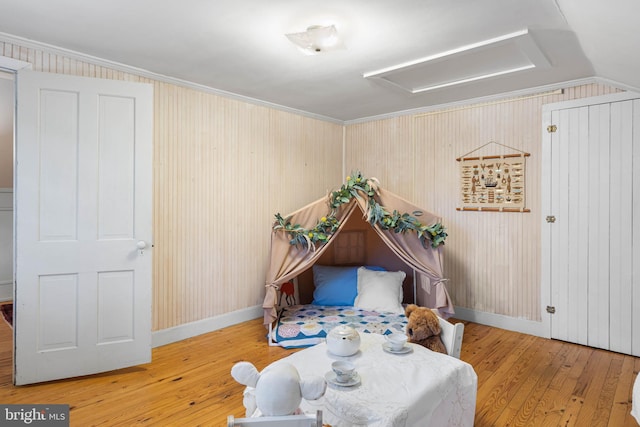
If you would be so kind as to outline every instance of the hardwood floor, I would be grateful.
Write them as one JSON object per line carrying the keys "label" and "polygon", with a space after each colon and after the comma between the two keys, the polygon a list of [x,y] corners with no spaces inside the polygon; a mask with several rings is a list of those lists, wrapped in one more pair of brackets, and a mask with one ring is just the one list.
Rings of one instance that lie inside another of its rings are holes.
{"label": "hardwood floor", "polygon": [[461,359],[471,364],[478,375],[478,393],[475,426],[607,426],[612,427],[639,426],[630,414],[633,382],[640,368],[640,358],[620,354],[564,342],[541,338],[465,322],[465,331]]}
{"label": "hardwood floor", "polygon": [[[260,318],[252,321],[154,349],[152,363],[99,375],[28,386],[16,387],[12,385],[11,329],[0,320],[0,402],[5,404],[20,403],[58,403],[70,405],[71,426],[122,426],[145,425],[172,426],[226,426],[226,415],[243,416],[242,395],[243,387],[230,378],[230,368],[236,361],[249,360],[260,369],[293,351],[267,346]],[[472,365],[478,375],[478,395],[475,424],[479,427],[508,426],[603,426],[616,427],[639,426],[630,414],[633,381],[640,368],[640,358],[605,351],[516,333],[472,323],[465,322],[465,332],[461,358]]]}

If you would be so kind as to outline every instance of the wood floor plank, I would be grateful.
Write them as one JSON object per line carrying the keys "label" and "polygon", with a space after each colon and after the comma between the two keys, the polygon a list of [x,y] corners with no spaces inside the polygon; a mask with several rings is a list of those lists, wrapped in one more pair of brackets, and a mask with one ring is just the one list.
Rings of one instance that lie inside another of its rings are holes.
{"label": "wood floor plank", "polygon": [[[577,425],[584,425],[592,426],[594,421],[598,405],[612,360],[612,356],[619,356],[614,353],[609,353],[602,350],[596,350],[590,359],[574,390],[574,394],[580,398],[583,404],[577,416]],[[585,401],[593,402],[587,405],[583,405]]]}
{"label": "wood floor plank", "polygon": [[[506,405],[510,390],[513,384],[523,379],[522,374],[522,369],[525,361],[531,354],[531,347],[535,340],[533,336],[523,336],[516,346],[510,349],[509,353],[503,358],[501,363],[495,372],[491,371],[487,379],[487,372],[482,370],[482,365],[475,370],[479,377],[478,392],[478,400],[482,400],[484,403],[483,407],[480,411],[476,410],[476,420],[483,425],[495,425],[495,420],[500,416]],[[490,364],[490,368],[494,367]]]}
{"label": "wood floor plank", "polygon": [[616,386],[613,404],[609,420],[608,422],[613,425],[624,425],[627,421],[627,417],[631,417],[630,416],[632,398],[633,384],[637,375],[629,375],[628,372],[633,372],[634,358],[630,356],[625,356],[622,365],[619,378]]}
{"label": "wood floor plank", "polygon": [[[571,370],[578,358],[580,352],[578,346],[567,346],[560,343],[562,350],[559,354],[558,360],[560,365],[556,372],[552,376],[546,389],[542,395],[538,397],[537,402],[530,419],[527,424],[530,426],[540,426],[545,425],[545,419],[549,417],[546,425],[554,425],[552,419],[555,418],[557,422],[560,418],[568,400],[568,396],[566,399],[561,398],[562,394],[562,385],[566,384]],[[566,389],[572,390],[574,386],[570,382]]]}
{"label": "wood floor plank", "polygon": [[[549,388],[552,392],[548,394],[542,399],[552,403],[549,410],[546,411],[546,415],[541,425],[547,427],[558,426],[562,425],[563,417],[565,422],[570,421],[576,409],[581,407],[573,393],[579,378],[593,352],[591,348],[564,343],[575,350],[576,359],[568,359],[565,366],[569,368],[564,371],[560,370],[559,375],[555,383],[560,385],[557,389]],[[565,413],[570,415],[565,417]]]}
{"label": "wood floor plank", "polygon": [[[0,326],[0,403],[59,403],[71,405],[71,426],[179,426],[226,426],[226,415],[244,416],[242,394],[244,387],[234,381],[230,374],[231,365],[242,360],[252,361],[259,369],[296,351],[267,346],[262,319],[258,319],[153,349],[153,363],[102,374],[35,385],[16,387],[12,385],[12,331],[6,324]],[[573,344],[531,336],[464,321],[465,329],[461,358],[474,366],[479,380],[475,427],[528,426],[575,426],[640,427],[630,415],[633,380],[640,369],[640,358],[613,353]]]}
{"label": "wood floor plank", "polygon": [[500,349],[517,347],[521,348],[522,344],[520,337],[509,334],[508,331],[497,329],[491,335],[487,342],[482,341],[475,344],[471,342],[466,348],[470,348],[475,345],[476,357],[469,357],[468,362],[478,369],[478,371],[489,373],[495,372],[504,362],[504,355]]}
{"label": "wood floor plank", "polygon": [[619,354],[613,357],[609,366],[609,370],[605,376],[603,385],[600,390],[598,400],[591,421],[591,426],[607,426],[609,422],[612,410],[613,410],[617,385],[620,381],[620,377],[624,360],[624,356]]}
{"label": "wood floor plank", "polygon": [[550,342],[549,344],[539,348],[532,361],[532,369],[526,374],[526,378],[515,391],[507,406],[501,415],[496,421],[495,425],[526,426],[531,418],[538,403],[547,390],[552,379],[559,369],[564,358],[562,352],[562,344],[555,342]]}

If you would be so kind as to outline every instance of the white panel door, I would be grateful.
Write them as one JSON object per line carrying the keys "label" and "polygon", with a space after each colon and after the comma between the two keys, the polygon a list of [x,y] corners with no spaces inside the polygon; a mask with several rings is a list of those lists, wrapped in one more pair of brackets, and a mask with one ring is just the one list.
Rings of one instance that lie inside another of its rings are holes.
{"label": "white panel door", "polygon": [[550,138],[548,165],[544,165],[550,176],[548,212],[557,219],[548,225],[550,232],[542,234],[551,240],[542,246],[549,248],[550,305],[555,308],[555,313],[550,315],[551,337],[558,339],[629,354],[640,355],[640,266],[640,151],[640,100],[625,100],[551,110],[551,121],[558,129]]}
{"label": "white panel door", "polygon": [[152,85],[75,77],[21,70],[17,75],[16,214],[15,369],[14,383],[25,384],[96,373],[149,362],[151,358],[152,126]]}

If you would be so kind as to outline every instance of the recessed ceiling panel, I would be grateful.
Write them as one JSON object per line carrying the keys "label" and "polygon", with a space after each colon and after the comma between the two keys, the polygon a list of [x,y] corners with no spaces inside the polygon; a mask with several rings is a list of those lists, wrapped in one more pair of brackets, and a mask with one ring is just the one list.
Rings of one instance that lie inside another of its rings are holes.
{"label": "recessed ceiling panel", "polygon": [[364,74],[364,77],[375,79],[382,83],[390,84],[412,93],[417,93],[534,68],[547,68],[550,64],[527,31],[516,32],[427,57]]}

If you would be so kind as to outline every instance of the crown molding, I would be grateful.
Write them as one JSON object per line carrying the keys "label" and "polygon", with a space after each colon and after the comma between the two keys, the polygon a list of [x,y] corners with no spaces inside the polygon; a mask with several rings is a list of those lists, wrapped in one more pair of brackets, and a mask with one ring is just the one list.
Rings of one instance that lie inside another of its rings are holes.
{"label": "crown molding", "polygon": [[[0,32],[0,41],[64,56],[73,59],[136,75],[158,81],[196,90],[207,93],[252,104],[286,112],[322,121],[343,125],[343,121],[334,118],[316,114],[241,95],[173,77],[121,63],[105,59],[41,42],[24,38],[6,33]],[[5,58],[11,61],[12,58]],[[2,64],[0,61],[0,69]]]}
{"label": "crown molding", "polygon": [[[587,78],[573,80],[482,97],[472,98],[454,102],[421,107],[344,121],[338,119],[280,105],[245,96],[165,75],[132,66],[71,50],[5,33],[0,32],[0,41],[40,50],[78,60],[162,82],[196,90],[223,97],[286,112],[297,115],[344,126],[394,118],[410,115],[415,115],[476,104],[493,102],[504,99],[521,97],[580,85],[596,83],[603,84],[627,91],[640,92],[640,88],[633,87],[616,81],[594,76]],[[7,69],[13,71],[31,67],[30,63],[7,57],[0,56],[0,69]]]}
{"label": "crown molding", "polygon": [[399,111],[380,115],[367,117],[345,121],[344,124],[349,125],[381,120],[396,118],[402,116],[418,115],[432,112],[471,106],[477,104],[483,104],[501,101],[511,98],[525,97],[586,84],[599,83],[605,84],[623,89],[620,85],[615,85],[613,81],[608,81],[595,77],[588,77],[590,78],[579,79],[519,90],[501,93],[482,97],[470,98],[464,100]]}

